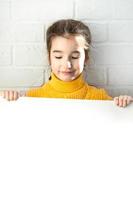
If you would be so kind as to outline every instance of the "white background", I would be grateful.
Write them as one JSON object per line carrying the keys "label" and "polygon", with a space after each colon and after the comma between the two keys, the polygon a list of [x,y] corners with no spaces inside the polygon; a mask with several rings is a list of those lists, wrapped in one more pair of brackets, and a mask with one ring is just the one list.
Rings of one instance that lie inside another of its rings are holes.
{"label": "white background", "polygon": [[107,200],[132,200],[133,198],[133,145],[132,124],[133,108],[133,104],[125,108],[120,108],[115,106],[112,101],[66,100],[56,99],[26,98],[20,98],[17,102],[8,102],[2,99],[0,101],[0,119],[1,123],[0,128],[0,199],[5,200],[10,199],[19,200],[23,199],[28,200],[49,200],[56,199],[60,200],[75,199],[94,200],[98,199]]}

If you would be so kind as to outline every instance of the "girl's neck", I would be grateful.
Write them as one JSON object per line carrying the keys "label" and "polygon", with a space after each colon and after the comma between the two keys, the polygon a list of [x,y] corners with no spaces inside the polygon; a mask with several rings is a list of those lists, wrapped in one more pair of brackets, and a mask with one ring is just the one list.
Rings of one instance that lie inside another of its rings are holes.
{"label": "girl's neck", "polygon": [[82,72],[76,79],[75,79],[71,81],[65,81],[61,80],[57,77],[56,76],[52,71],[51,76],[51,80],[49,82],[52,87],[56,90],[60,91],[61,92],[73,92],[81,88],[85,83]]}

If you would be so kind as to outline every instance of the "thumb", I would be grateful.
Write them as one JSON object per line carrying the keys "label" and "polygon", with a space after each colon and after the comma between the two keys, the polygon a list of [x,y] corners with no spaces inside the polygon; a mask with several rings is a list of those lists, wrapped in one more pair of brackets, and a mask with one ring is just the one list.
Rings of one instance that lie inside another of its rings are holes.
{"label": "thumb", "polygon": [[20,97],[22,97],[26,95],[26,91],[20,91],[19,94]]}

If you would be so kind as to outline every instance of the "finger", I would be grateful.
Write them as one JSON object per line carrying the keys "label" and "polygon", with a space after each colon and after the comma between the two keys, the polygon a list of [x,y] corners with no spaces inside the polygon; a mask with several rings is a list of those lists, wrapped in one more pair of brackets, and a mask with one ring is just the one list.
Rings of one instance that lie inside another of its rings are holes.
{"label": "finger", "polygon": [[19,93],[20,97],[26,96],[26,92],[24,91],[20,91]]}
{"label": "finger", "polygon": [[130,96],[125,95],[124,97],[123,95],[123,107],[124,107],[131,103],[132,99],[132,97]]}
{"label": "finger", "polygon": [[9,98],[11,101],[14,100],[14,91],[9,91]]}
{"label": "finger", "polygon": [[121,108],[123,105],[123,96],[119,96],[118,100],[119,100],[118,106],[119,105]]}
{"label": "finger", "polygon": [[9,91],[5,91],[4,94],[4,98],[9,101],[10,100],[9,97]]}
{"label": "finger", "polygon": [[114,98],[114,102],[117,106],[119,102],[119,98],[117,97]]}
{"label": "finger", "polygon": [[14,91],[14,100],[17,100],[19,97],[19,93],[16,91]]}
{"label": "finger", "polygon": [[126,101],[128,100],[126,96],[123,100],[123,105],[121,106],[126,107],[128,102]]}
{"label": "finger", "polygon": [[133,102],[133,97],[131,97],[131,102]]}
{"label": "finger", "polygon": [[14,91],[10,91],[10,100],[17,100],[18,98],[18,92]]}
{"label": "finger", "polygon": [[133,101],[131,96],[127,96],[127,104],[129,104]]}

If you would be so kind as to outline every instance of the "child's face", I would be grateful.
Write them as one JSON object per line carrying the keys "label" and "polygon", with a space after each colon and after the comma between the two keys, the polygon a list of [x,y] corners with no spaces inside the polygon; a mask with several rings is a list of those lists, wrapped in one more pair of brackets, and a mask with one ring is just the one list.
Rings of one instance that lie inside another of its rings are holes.
{"label": "child's face", "polygon": [[53,73],[60,79],[64,81],[69,81],[73,80],[79,76],[82,72],[84,67],[85,59],[84,40],[82,36],[70,36],[67,38],[61,36],[57,36],[52,39],[52,41],[50,53],[50,62],[52,70]]}

